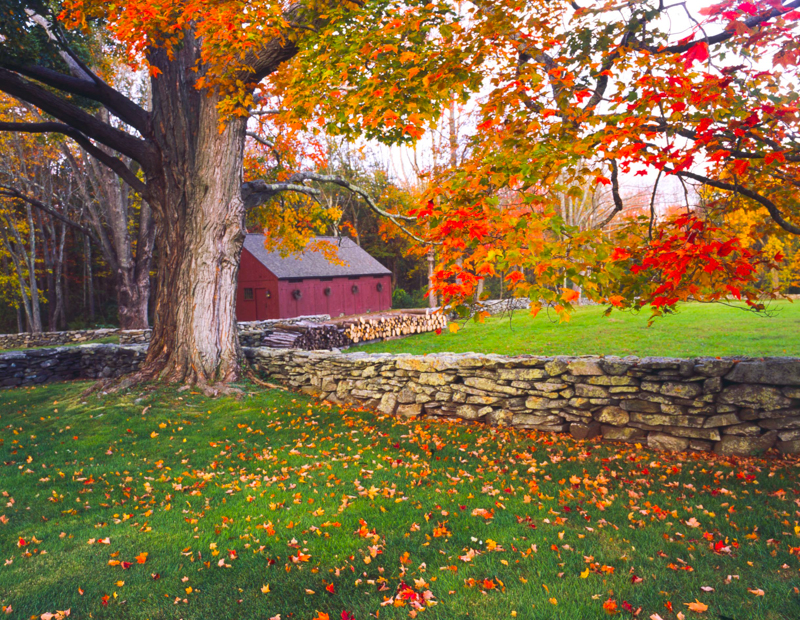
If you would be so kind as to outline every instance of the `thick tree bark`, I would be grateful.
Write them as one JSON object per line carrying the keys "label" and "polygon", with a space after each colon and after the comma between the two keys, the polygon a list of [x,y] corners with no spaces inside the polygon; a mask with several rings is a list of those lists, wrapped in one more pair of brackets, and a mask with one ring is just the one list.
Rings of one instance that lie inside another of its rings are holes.
{"label": "thick tree bark", "polygon": [[198,45],[188,38],[175,61],[165,63],[160,51],[150,61],[163,69],[165,75],[153,80],[153,129],[161,160],[156,170],[162,174],[147,177],[151,200],[157,228],[158,270],[153,336],[142,372],[166,381],[205,385],[230,382],[239,379],[241,350],[238,341],[235,313],[235,295],[239,261],[245,233],[244,222],[245,212],[241,191],[246,118],[227,119],[224,125],[217,109],[218,97],[196,89],[192,80],[194,73],[187,68],[194,66]]}
{"label": "thick tree bark", "polygon": [[[241,354],[235,321],[235,288],[244,236],[245,206],[242,199],[243,163],[246,117],[222,118],[218,106],[222,98],[210,88],[197,89],[197,79],[204,75],[200,44],[187,24],[180,46],[167,52],[166,46],[153,45],[147,52],[149,64],[159,74],[151,79],[152,110],[147,112],[82,67],[85,76],[67,76],[39,67],[0,68],[0,89],[33,104],[59,122],[0,123],[0,129],[27,133],[58,132],[75,139],[81,147],[119,176],[149,203],[154,219],[158,267],[154,311],[154,327],[147,358],[137,374],[121,382],[119,387],[152,378],[207,387],[239,379]],[[298,52],[290,37],[277,36],[245,56],[248,67],[239,77],[251,89]],[[58,90],[89,97],[109,109],[116,117],[138,130],[136,136],[92,115],[25,78],[23,74]],[[286,23],[307,28],[314,15],[305,16],[305,4],[292,2],[283,12]],[[144,289],[150,266],[136,267],[134,281],[122,287],[136,307],[135,291]],[[144,173],[144,183],[137,175],[138,170],[129,162],[135,162]],[[105,236],[99,235],[105,254]]]}

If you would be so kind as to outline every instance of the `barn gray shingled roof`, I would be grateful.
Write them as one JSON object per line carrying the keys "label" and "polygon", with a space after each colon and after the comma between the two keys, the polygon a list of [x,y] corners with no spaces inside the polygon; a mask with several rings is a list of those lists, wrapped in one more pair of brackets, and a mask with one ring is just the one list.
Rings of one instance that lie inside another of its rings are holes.
{"label": "barn gray shingled roof", "polygon": [[390,270],[385,267],[352,240],[348,238],[318,237],[314,240],[326,240],[338,246],[338,256],[345,264],[338,265],[331,262],[319,251],[306,251],[284,257],[277,251],[269,251],[264,247],[265,236],[258,234],[247,234],[244,246],[250,253],[279,279],[297,278],[338,277],[392,274]]}

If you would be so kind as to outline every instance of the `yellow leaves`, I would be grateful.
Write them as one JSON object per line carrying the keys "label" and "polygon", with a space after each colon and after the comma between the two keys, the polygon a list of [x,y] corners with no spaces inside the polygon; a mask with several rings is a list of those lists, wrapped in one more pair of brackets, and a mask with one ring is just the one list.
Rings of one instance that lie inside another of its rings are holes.
{"label": "yellow leaves", "polygon": [[555,597],[551,597],[547,600],[553,605],[556,606],[558,603],[557,599]]}
{"label": "yellow leaves", "polygon": [[696,599],[695,602],[683,604],[688,607],[688,609],[696,613],[703,613],[708,610],[708,605],[703,604],[703,603]]}
{"label": "yellow leaves", "polygon": [[270,587],[268,584],[261,586],[260,590],[263,594],[267,594],[271,592]]}
{"label": "yellow leaves", "polygon": [[590,571],[587,567],[585,570],[580,573],[580,577],[583,579],[585,579],[589,577]]}
{"label": "yellow leaves", "polygon": [[458,332],[460,328],[459,324],[455,323],[456,322],[451,322],[448,327],[449,331],[454,334]]}
{"label": "yellow leaves", "polygon": [[150,437],[153,438],[157,437],[160,434],[152,430],[151,434],[150,432]]}
{"label": "yellow leaves", "polygon": [[186,594],[190,594],[194,591],[192,587],[190,586],[189,586],[185,588],[185,590]]}
{"label": "yellow leaves", "polygon": [[125,582],[121,580],[116,582],[115,583],[116,586],[121,588],[122,587],[125,585]]}

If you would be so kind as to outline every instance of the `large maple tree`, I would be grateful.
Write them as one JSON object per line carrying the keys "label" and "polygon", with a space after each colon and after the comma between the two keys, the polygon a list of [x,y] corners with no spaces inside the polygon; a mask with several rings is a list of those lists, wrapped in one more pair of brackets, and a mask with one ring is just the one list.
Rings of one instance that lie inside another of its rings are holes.
{"label": "large maple tree", "polygon": [[[0,11],[0,90],[35,106],[48,120],[34,123],[1,123],[0,130],[22,132],[56,132],[68,136],[120,177],[149,203],[156,219],[158,267],[154,328],[147,359],[135,380],[153,378],[213,387],[239,378],[241,361],[235,318],[235,285],[247,211],[283,191],[304,191],[303,179],[243,183],[243,154],[249,114],[269,89],[270,77],[295,56],[340,76],[339,83],[362,93],[359,114],[384,120],[369,127],[389,127],[387,111],[398,106],[414,112],[410,121],[402,121],[403,111],[393,112],[393,122],[419,128],[435,112],[438,96],[426,91],[425,85],[437,80],[457,82],[454,72],[466,52],[453,53],[449,24],[455,19],[446,3],[376,1],[334,2],[315,0],[298,2],[226,0],[137,0],[121,3],[92,0],[37,1],[7,0]],[[135,68],[145,68],[150,74],[151,105],[143,107],[111,86],[103,77],[103,55],[120,54]],[[367,92],[371,83],[399,77],[393,52],[405,46],[428,58],[424,66],[405,72],[402,86],[383,96]],[[386,140],[406,137],[408,133],[388,131]],[[105,107],[108,117],[94,113]],[[308,81],[301,88],[314,90]]]}

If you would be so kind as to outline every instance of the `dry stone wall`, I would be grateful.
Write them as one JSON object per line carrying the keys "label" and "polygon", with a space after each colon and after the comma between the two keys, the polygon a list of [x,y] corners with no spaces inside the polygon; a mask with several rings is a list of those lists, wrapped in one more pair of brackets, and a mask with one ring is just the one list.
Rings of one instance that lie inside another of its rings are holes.
{"label": "dry stone wall", "polygon": [[[602,436],[603,440],[638,442],[662,451],[711,450],[724,455],[757,455],[774,447],[786,454],[800,454],[800,358],[757,359],[594,357],[556,357],[443,354],[422,356],[244,348],[245,354],[258,370],[292,388],[333,401],[365,404],[392,416],[453,418],[556,433],[570,433],[579,440]],[[146,345],[87,344],[76,346],[0,353],[0,387],[14,387],[77,379],[115,377],[136,370],[146,357]]]}
{"label": "dry stone wall", "polygon": [[[303,321],[308,322],[325,322],[331,319],[330,315],[311,315],[285,319],[278,319],[238,323],[238,332],[240,344],[245,347],[257,347],[262,345],[263,340],[271,334],[274,328],[278,323],[291,324]],[[148,330],[128,330],[120,331],[120,344],[145,344],[149,342],[152,331]]]}
{"label": "dry stone wall", "polygon": [[28,333],[12,334],[0,334],[0,349],[11,349],[47,346],[58,346],[68,344],[79,344],[101,339],[116,335],[120,330],[111,328],[104,329],[67,331],[59,332],[46,332],[35,334]]}
{"label": "dry stone wall", "polygon": [[87,344],[76,346],[6,352],[0,353],[0,387],[4,388],[26,386],[79,379],[89,379],[117,377],[137,369],[146,356],[146,347],[138,346],[120,346],[113,344]]}
{"label": "dry stone wall", "polygon": [[569,432],[579,440],[601,436],[605,440],[641,443],[662,451],[711,450],[724,455],[753,455],[775,447],[784,453],[800,453],[800,359],[692,359],[617,357],[511,357],[471,354],[440,354],[423,356],[251,349],[245,351],[257,369],[293,388],[334,401],[362,403],[389,414],[407,417],[426,416],[454,418],[556,433]]}
{"label": "dry stone wall", "polygon": [[[118,336],[121,345],[148,344],[153,330],[148,329],[128,330],[122,330],[115,328],[103,328],[103,329],[54,332],[9,334],[0,334],[0,350],[17,349],[40,347],[55,347],[70,344],[82,344],[114,336]],[[239,336],[242,346],[260,346],[262,339],[271,332],[276,323],[293,323],[301,321],[322,322],[331,320],[330,315],[314,315],[287,319],[244,322],[238,322]]]}

